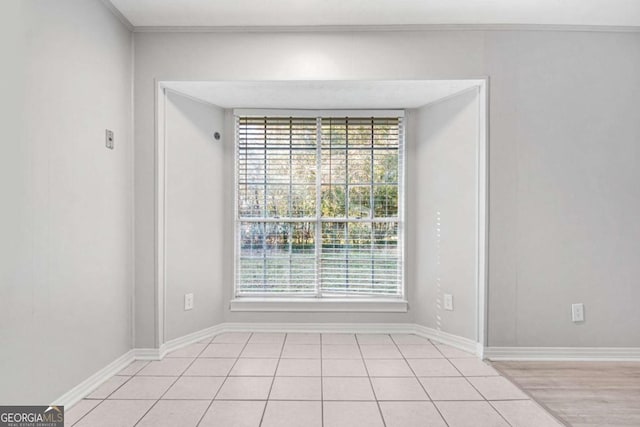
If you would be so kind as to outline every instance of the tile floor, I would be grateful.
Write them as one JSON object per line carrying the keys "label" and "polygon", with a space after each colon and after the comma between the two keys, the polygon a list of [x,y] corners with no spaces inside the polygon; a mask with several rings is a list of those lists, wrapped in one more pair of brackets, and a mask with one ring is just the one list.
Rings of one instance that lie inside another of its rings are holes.
{"label": "tile floor", "polygon": [[225,333],[175,351],[161,361],[143,362],[137,360],[66,412],[66,426],[87,427],[117,426],[224,427],[341,427],[506,426],[541,427],[561,425],[519,389],[492,368],[470,354],[414,335],[274,333]]}

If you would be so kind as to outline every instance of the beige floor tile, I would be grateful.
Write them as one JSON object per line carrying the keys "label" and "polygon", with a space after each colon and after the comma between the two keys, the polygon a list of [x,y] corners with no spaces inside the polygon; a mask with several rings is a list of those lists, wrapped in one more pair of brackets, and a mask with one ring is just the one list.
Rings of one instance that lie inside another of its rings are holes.
{"label": "beige floor tile", "polygon": [[236,343],[245,344],[248,340],[251,334],[247,332],[230,332],[226,333],[223,333],[215,336],[211,342],[214,343]]}
{"label": "beige floor tile", "polygon": [[117,374],[118,375],[130,376],[135,375],[149,363],[148,361],[136,360],[131,363]]}
{"label": "beige floor tile", "polygon": [[224,383],[217,396],[216,399],[223,400],[265,400],[267,399],[273,378],[269,377],[228,377]]}
{"label": "beige floor tile", "polygon": [[369,379],[365,377],[323,377],[323,396],[324,400],[375,400]]}
{"label": "beige floor tile", "polygon": [[232,376],[274,376],[278,362],[278,358],[270,358],[266,359],[256,358],[249,358],[245,359],[238,359],[229,375]]}
{"label": "beige floor tile", "polygon": [[562,427],[562,424],[534,402],[529,400],[522,401],[501,401],[491,402],[492,405],[511,425],[521,427]]}
{"label": "beige floor tile", "polygon": [[202,352],[199,357],[202,358],[234,358],[238,357],[243,349],[244,344],[238,343],[218,343],[214,342],[207,346]]}
{"label": "beige floor tile", "polygon": [[469,382],[463,377],[423,377],[419,379],[431,399],[435,401],[440,400],[484,400],[483,398]]}
{"label": "beige floor tile", "polygon": [[321,383],[321,377],[275,377],[269,398],[271,400],[322,400]]}
{"label": "beige floor tile", "polygon": [[105,400],[97,406],[77,423],[75,426],[80,427],[132,427],[138,422],[155,402],[155,400]]}
{"label": "beige floor tile", "polygon": [[391,339],[390,335],[386,334],[356,334],[357,340],[360,345],[382,344],[385,345],[392,345],[395,343]]}
{"label": "beige floor tile", "polygon": [[199,421],[209,406],[210,402],[206,400],[161,400],[155,404],[135,427],[196,427]]}
{"label": "beige floor tile", "polygon": [[182,375],[193,361],[193,359],[179,358],[166,358],[159,361],[152,361],[140,371],[138,372],[137,376],[177,376]]}
{"label": "beige floor tile", "polygon": [[207,344],[201,343],[196,343],[189,345],[182,348],[169,353],[165,356],[170,358],[177,357],[190,357],[194,358],[198,356],[207,346]]}
{"label": "beige floor tile", "polygon": [[399,347],[402,354],[405,358],[444,358],[443,354],[434,346],[430,344],[400,344]]}
{"label": "beige floor tile", "polygon": [[484,401],[473,402],[463,401],[449,402],[434,402],[449,426],[450,427],[508,427],[509,425],[494,408]]}
{"label": "beige floor tile", "polygon": [[183,374],[185,376],[224,376],[228,375],[237,359],[229,358],[198,358],[193,363]]}
{"label": "beige floor tile", "polygon": [[292,401],[268,401],[261,427],[322,427],[322,404],[318,401],[314,402]]}
{"label": "beige floor tile", "polygon": [[171,387],[162,398],[165,399],[204,399],[213,400],[217,392],[224,381],[224,377],[180,377]]}
{"label": "beige floor tile", "polygon": [[419,382],[416,378],[381,378],[371,378],[372,383],[376,398],[380,401],[386,401],[390,400],[399,401],[413,401],[430,400]]}
{"label": "beige floor tile", "polygon": [[94,391],[85,398],[87,399],[105,399],[112,393],[132,377],[124,376],[113,376],[106,381],[102,384]]}
{"label": "beige floor tile", "polygon": [[436,344],[436,346],[445,357],[450,358],[477,358],[477,356],[471,353],[464,351],[458,349],[447,345],[441,344]]}
{"label": "beige floor tile", "polygon": [[177,377],[171,377],[165,376],[153,377],[137,376],[132,378],[109,396],[109,399],[159,399],[169,388],[172,384],[176,381]]}
{"label": "beige floor tile", "polygon": [[358,347],[356,344],[336,344],[328,345],[322,344],[322,358],[333,359],[361,359],[362,356]]}
{"label": "beige floor tile", "polygon": [[321,363],[320,359],[281,359],[279,363],[276,375],[279,376],[321,376]]}
{"label": "beige floor tile", "polygon": [[321,353],[320,350],[320,345],[308,344],[290,344],[288,343],[284,346],[282,354],[282,358],[320,358]]}
{"label": "beige floor tile", "polygon": [[284,342],[286,334],[284,333],[253,333],[249,340],[249,343],[262,343],[277,344],[281,344]]}
{"label": "beige floor tile", "polygon": [[341,344],[345,345],[348,344],[355,345],[357,344],[355,334],[337,333],[325,333],[321,335],[322,343],[323,345],[328,344]]}
{"label": "beige floor tile", "polygon": [[378,406],[375,402],[323,402],[324,427],[383,427],[384,425]]}
{"label": "beige floor tile", "polygon": [[407,361],[416,375],[417,377],[428,376],[461,376],[458,370],[446,359],[407,359]]}
{"label": "beige floor tile", "polygon": [[72,407],[68,411],[65,407],[64,419],[65,419],[64,427],[70,427],[92,410],[102,401],[98,400],[89,400],[83,399],[78,402]]}
{"label": "beige floor tile", "polygon": [[363,358],[368,359],[402,359],[403,357],[396,346],[397,345],[374,344],[372,345],[360,345],[361,350]]}
{"label": "beige floor tile", "polygon": [[417,335],[411,334],[391,334],[393,341],[397,344],[427,344],[431,342],[427,338],[421,337]]}
{"label": "beige floor tile", "polygon": [[469,377],[468,379],[479,392],[488,400],[530,399],[527,395],[504,377],[497,376],[493,377]]}
{"label": "beige floor tile", "polygon": [[343,377],[367,377],[367,372],[363,360],[358,358],[359,359],[326,359],[322,360],[322,366],[323,368],[322,375],[326,377],[328,376]]}
{"label": "beige floor tile", "polygon": [[374,377],[413,377],[414,375],[406,361],[403,359],[366,359],[366,364],[369,376]]}
{"label": "beige floor tile", "polygon": [[245,358],[279,358],[282,350],[282,343],[250,343],[246,345],[246,346],[240,357]]}
{"label": "beige floor tile", "polygon": [[493,368],[481,360],[476,358],[454,358],[449,361],[465,376],[495,376],[499,375],[497,371]]}
{"label": "beige floor tile", "polygon": [[320,333],[287,333],[285,344],[313,344],[320,345]]}
{"label": "beige floor tile", "polygon": [[432,402],[380,402],[380,408],[382,412],[386,427],[446,427],[446,424],[434,406]]}
{"label": "beige floor tile", "polygon": [[259,427],[266,403],[265,401],[214,401],[209,409],[206,413],[198,427]]}

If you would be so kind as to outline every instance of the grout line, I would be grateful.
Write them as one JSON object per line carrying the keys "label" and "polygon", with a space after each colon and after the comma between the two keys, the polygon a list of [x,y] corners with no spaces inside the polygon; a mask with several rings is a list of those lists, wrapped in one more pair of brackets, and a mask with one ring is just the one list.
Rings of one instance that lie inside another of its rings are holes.
{"label": "grout line", "polygon": [[[458,371],[465,380],[480,396],[484,400],[480,400],[487,403],[493,410],[495,412],[510,426],[512,426],[512,424],[500,413],[480,391],[469,379],[468,376],[464,375],[458,367],[454,363],[450,362],[453,367]],[[480,361],[482,363],[486,363],[481,360]],[[440,351],[439,347],[437,351]]]}
{"label": "grout line", "polygon": [[272,379],[271,385],[267,396],[260,421],[259,426],[261,426],[263,422],[267,407],[268,406],[270,397],[276,377],[276,374],[279,367],[280,361],[282,359],[282,355],[284,351],[284,349],[285,343],[287,339],[288,333],[285,333],[285,336],[282,342],[281,346],[280,353]]}
{"label": "grout line", "polygon": [[[134,425],[134,427],[138,425],[146,416],[158,403],[178,381],[182,378],[184,374],[195,362],[203,352],[208,348],[208,343],[193,359],[182,372],[174,381],[156,401],[151,406],[139,419]],[[164,360],[170,359],[165,356]],[[178,359],[177,357],[173,359]],[[139,377],[143,377],[142,375]]]}
{"label": "grout line", "polygon": [[[222,389],[230,375],[231,372],[237,363],[240,358],[240,356],[248,344],[250,340],[254,333],[250,333],[245,342],[241,350],[236,358],[234,363],[230,368],[222,383],[216,392],[213,398],[204,412],[198,421],[196,427],[200,426],[200,424],[210,409],[213,403],[215,402],[216,398]],[[210,342],[210,344],[213,343],[213,339],[215,338],[214,336]],[[203,351],[208,347],[208,344]]]}
{"label": "grout line", "polygon": [[375,390],[373,386],[372,380],[364,357],[362,351],[361,346],[358,339],[358,335],[354,334],[357,346],[360,353],[362,362],[364,366],[367,377],[369,381],[380,416],[384,426],[386,427],[386,422],[383,415]]}
{"label": "grout line", "polygon": [[[110,393],[104,398],[100,399],[91,399],[85,396],[82,400],[99,400],[100,402],[88,411],[73,424],[73,426],[77,425],[78,423],[90,413],[92,412],[105,401],[114,393],[123,386],[127,383],[143,369],[150,364],[147,362],[137,370],[131,375],[118,375],[119,372],[115,374],[110,378],[103,382],[101,386],[107,382],[110,379],[117,376],[128,376],[129,378],[119,386]],[[132,361],[127,367],[132,364],[136,362],[136,360]],[[151,399],[143,399],[146,400],[153,400]]]}
{"label": "grout line", "polygon": [[554,419],[563,425],[568,426],[570,424],[562,418],[555,410],[550,409],[547,405],[533,397],[533,394],[517,383],[514,377],[495,366],[493,362],[487,362],[492,368],[502,376],[509,381],[526,395],[529,399],[540,407],[545,411],[551,415]]}
{"label": "grout line", "polygon": [[[429,394],[417,375],[400,348],[398,343],[392,338],[394,337],[390,335],[393,342],[398,350],[402,356],[404,361],[414,375],[414,377],[422,388],[426,394],[429,400],[438,413],[445,424],[449,427],[449,424]],[[435,346],[431,341],[427,339],[426,341],[436,348],[437,351],[440,352],[443,357],[448,361],[448,360],[440,350],[440,349]]]}

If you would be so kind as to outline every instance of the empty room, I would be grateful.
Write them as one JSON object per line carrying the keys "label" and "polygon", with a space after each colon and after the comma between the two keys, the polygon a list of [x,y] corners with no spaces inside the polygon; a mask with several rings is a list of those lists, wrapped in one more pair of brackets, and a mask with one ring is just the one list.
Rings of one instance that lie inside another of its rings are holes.
{"label": "empty room", "polygon": [[0,185],[0,427],[212,427],[453,427],[640,426],[640,167],[640,2],[635,0],[324,0],[4,0],[0,5],[2,43]]}

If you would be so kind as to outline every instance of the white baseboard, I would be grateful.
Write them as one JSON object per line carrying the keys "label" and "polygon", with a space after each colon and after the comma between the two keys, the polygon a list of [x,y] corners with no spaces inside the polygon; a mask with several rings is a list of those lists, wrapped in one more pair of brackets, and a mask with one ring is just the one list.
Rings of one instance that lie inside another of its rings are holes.
{"label": "white baseboard", "polygon": [[405,323],[224,323],[220,325],[224,330],[220,332],[250,331],[257,332],[292,332],[315,333],[331,333],[335,332],[352,333],[413,333],[414,325]]}
{"label": "white baseboard", "polygon": [[484,350],[484,357],[493,361],[632,361],[636,362],[640,361],[640,348],[636,347],[624,348],[564,347],[486,347]]}
{"label": "white baseboard", "polygon": [[411,332],[424,337],[450,346],[476,355],[482,358],[483,355],[482,348],[478,343],[470,339],[448,333],[424,326],[415,324]]}
{"label": "white baseboard", "polygon": [[136,359],[136,350],[130,350],[70,390],[54,401],[53,404],[69,408],[77,403],[91,393],[107,380],[127,366]]}
{"label": "white baseboard", "polygon": [[200,330],[177,338],[166,342],[160,347],[159,352],[162,358],[168,353],[202,340],[213,336],[225,331],[224,323],[218,325]]}
{"label": "white baseboard", "polygon": [[163,353],[162,348],[137,348],[130,351],[134,351],[135,360],[154,361],[162,360],[165,353]]}

